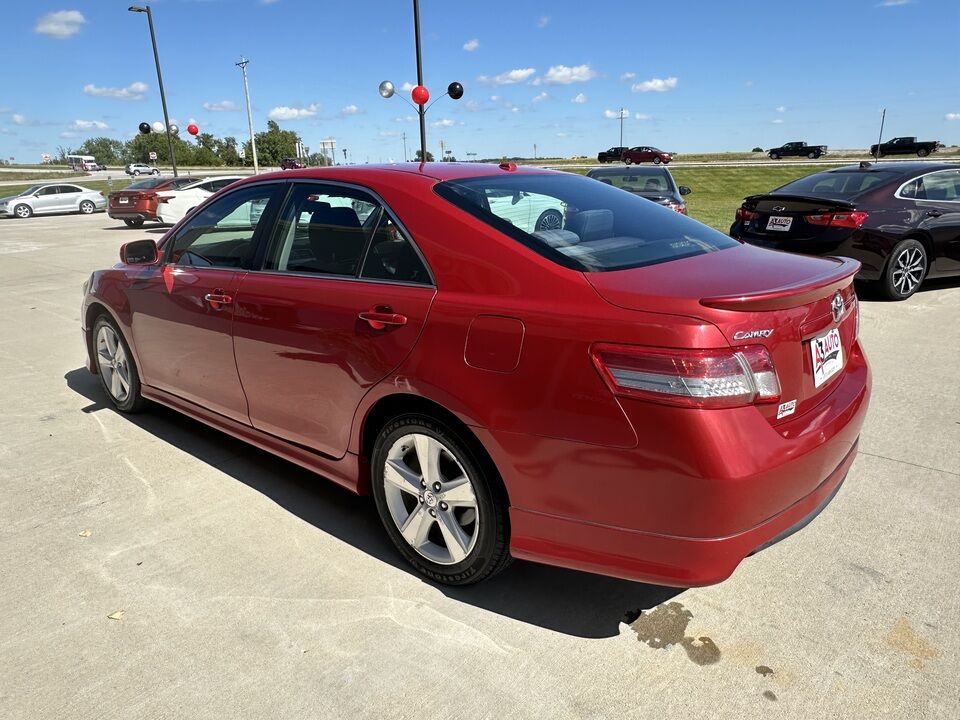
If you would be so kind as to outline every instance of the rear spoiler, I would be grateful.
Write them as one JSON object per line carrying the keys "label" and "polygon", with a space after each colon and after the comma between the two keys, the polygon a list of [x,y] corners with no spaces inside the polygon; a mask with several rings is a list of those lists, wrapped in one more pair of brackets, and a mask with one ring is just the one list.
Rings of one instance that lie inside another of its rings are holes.
{"label": "rear spoiler", "polygon": [[824,204],[828,204],[833,207],[852,210],[856,208],[856,204],[848,201],[809,195],[775,194],[769,193],[749,196],[744,199],[744,203],[750,201],[755,202],[761,200],[777,200],[814,202]]}
{"label": "rear spoiler", "polygon": [[700,299],[700,304],[709,307],[727,310],[744,311],[761,311],[787,309],[800,306],[828,296],[846,286],[861,267],[861,263],[850,258],[834,257],[828,259],[838,263],[835,267],[820,275],[804,281],[745,295],[733,295]]}

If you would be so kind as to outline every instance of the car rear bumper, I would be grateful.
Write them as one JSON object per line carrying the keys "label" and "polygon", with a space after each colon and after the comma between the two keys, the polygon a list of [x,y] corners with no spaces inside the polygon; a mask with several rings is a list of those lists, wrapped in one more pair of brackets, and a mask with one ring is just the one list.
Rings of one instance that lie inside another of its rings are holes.
{"label": "car rear bumper", "polygon": [[112,207],[107,210],[110,218],[124,220],[128,219],[148,221],[155,220],[155,216],[141,211],[113,208]]}
{"label": "car rear bumper", "polygon": [[718,538],[690,538],[647,533],[625,528],[591,524],[511,507],[510,515],[512,534],[511,553],[515,557],[637,581],[680,587],[694,587],[718,583],[728,578],[744,558],[786,538],[812,521],[837,494],[856,456],[857,448],[856,443],[844,459],[815,490],[778,514],[741,533]]}

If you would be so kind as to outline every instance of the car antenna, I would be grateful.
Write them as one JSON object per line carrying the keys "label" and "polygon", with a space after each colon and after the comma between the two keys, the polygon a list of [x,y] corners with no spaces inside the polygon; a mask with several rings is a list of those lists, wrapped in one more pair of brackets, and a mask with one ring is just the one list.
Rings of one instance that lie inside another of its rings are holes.
{"label": "car antenna", "polygon": [[882,110],[881,120],[880,131],[878,139],[877,148],[874,158],[879,165],[880,151],[880,146],[882,142],[882,136],[884,124],[885,116],[886,109],[884,107]]}

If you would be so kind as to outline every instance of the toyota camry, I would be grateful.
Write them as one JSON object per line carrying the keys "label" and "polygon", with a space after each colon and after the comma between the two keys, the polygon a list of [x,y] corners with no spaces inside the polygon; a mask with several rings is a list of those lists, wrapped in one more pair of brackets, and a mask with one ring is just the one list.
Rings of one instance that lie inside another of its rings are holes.
{"label": "toyota camry", "polygon": [[[411,164],[294,170],[248,178],[213,195],[161,238],[129,242],[120,249],[120,264],[94,272],[86,284],[81,319],[89,366],[115,409],[131,413],[157,402],[316,472],[355,493],[369,494],[389,539],[416,570],[437,582],[466,585],[491,576],[517,558],[676,587],[703,585],[725,580],[746,557],[809,523],[838,492],[854,459],[870,392],[870,372],[858,338],[858,305],[852,282],[860,264],[853,260],[789,255],[746,245],[641,197],[582,176],[503,164]],[[514,223],[507,197],[536,197],[564,212],[550,227]]]}

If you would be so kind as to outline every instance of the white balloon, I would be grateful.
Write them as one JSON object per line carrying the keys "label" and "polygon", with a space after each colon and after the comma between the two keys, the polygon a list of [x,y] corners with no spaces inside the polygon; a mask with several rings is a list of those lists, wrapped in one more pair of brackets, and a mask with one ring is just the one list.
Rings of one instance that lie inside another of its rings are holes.
{"label": "white balloon", "polygon": [[164,132],[164,127],[163,122],[157,121],[152,124],[152,128],[153,132],[160,133]]}

